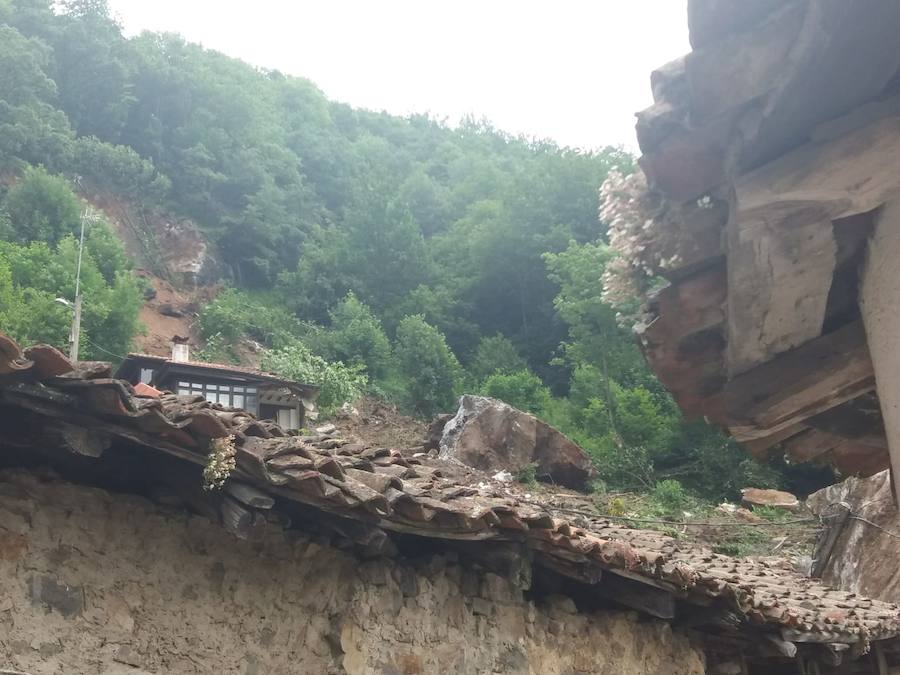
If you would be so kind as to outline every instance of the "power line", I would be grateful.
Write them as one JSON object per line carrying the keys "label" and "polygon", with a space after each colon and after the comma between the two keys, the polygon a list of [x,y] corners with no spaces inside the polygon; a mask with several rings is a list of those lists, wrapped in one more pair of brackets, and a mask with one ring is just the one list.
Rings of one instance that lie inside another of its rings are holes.
{"label": "power line", "polygon": [[[832,507],[837,506],[844,508],[848,513],[848,518],[860,522],[873,528],[892,538],[900,540],[900,534],[886,528],[866,518],[854,511],[848,502],[832,502],[825,507],[826,510]],[[839,516],[823,516],[823,518],[836,518]],[[865,504],[868,504],[884,500],[873,500]]]}
{"label": "power line", "polygon": [[86,335],[82,335],[83,339],[95,348],[109,355],[117,358],[123,361],[126,357],[116,353],[112,352],[97,344],[91,340]]}

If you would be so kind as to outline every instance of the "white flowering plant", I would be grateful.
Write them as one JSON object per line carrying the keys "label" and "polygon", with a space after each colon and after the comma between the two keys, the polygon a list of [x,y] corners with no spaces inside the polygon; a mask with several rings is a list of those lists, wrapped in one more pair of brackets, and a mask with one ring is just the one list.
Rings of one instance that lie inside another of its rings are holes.
{"label": "white flowering plant", "polygon": [[626,175],[618,169],[612,169],[600,189],[600,219],[607,224],[609,245],[615,256],[606,266],[603,278],[603,300],[622,311],[622,319],[634,319],[635,302],[642,304],[648,294],[660,286],[659,271],[676,265],[680,262],[677,255],[667,259],[659,252],[676,249],[669,240],[678,233],[666,231],[659,216],[661,210],[658,198],[649,190],[644,174],[640,170]]}
{"label": "white flowering plant", "polygon": [[211,440],[209,452],[206,465],[203,471],[203,486],[205,490],[214,490],[221,489],[236,467],[236,451],[234,434]]}

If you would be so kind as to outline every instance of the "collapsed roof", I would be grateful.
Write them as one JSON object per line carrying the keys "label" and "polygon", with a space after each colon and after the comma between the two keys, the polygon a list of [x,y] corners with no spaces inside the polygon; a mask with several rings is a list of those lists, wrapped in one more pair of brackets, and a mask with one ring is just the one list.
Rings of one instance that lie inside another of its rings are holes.
{"label": "collapsed roof", "polygon": [[859,298],[859,275],[880,207],[900,192],[896,158],[900,147],[900,53],[895,36],[900,25],[900,2],[876,0],[860,4],[836,0],[689,0],[691,53],[651,74],[654,105],[638,114],[637,131],[648,190],[647,232],[628,263],[670,283],[649,298],[650,321],[638,331],[649,364],[689,418],[703,416],[727,430],[754,455],[763,459],[778,449],[794,462],[813,460],[832,463],[841,473],[869,475],[889,466],[888,445]]}
{"label": "collapsed roof", "polygon": [[[77,475],[91,477],[106,459],[133,465],[136,447],[149,459],[134,469],[143,476],[151,474],[154,460],[174,462],[158,473],[194,507],[240,537],[254,538],[275,521],[287,526],[289,519],[278,514],[305,513],[310,527],[329,528],[370,555],[395,554],[398,537],[411,536],[431,547],[460,547],[484,565],[500,565],[505,575],[516,574],[526,586],[532,574],[544,569],[577,584],[585,591],[659,618],[683,623],[711,639],[709,650],[740,651],[761,659],[812,655],[828,663],[862,655],[874,641],[892,646],[900,632],[900,608],[827,588],[816,581],[774,565],[720,555],[655,532],[632,529],[588,513],[574,513],[475,472],[471,480],[461,480],[456,465],[323,435],[307,436],[287,433],[275,424],[198,398],[164,393],[158,398],[139,397],[126,382],[110,378],[107,364],[81,363],[74,366],[53,347],[36,346],[21,352],[15,342],[0,334],[0,459],[81,456]],[[200,470],[214,447],[233,447],[236,464],[221,494],[202,491]]]}

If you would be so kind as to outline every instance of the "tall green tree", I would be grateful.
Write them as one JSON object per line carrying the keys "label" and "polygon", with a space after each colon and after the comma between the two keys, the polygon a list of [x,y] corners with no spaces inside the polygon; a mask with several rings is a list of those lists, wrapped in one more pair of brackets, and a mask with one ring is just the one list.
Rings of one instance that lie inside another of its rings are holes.
{"label": "tall green tree", "polygon": [[405,381],[410,407],[419,414],[427,417],[437,413],[450,411],[454,406],[456,391],[461,379],[461,367],[442,334],[418,315],[403,318],[398,327],[395,348],[400,371]]}
{"label": "tall green tree", "polygon": [[67,180],[59,176],[52,175],[41,167],[30,167],[25,172],[22,178],[9,192],[3,205],[14,227],[14,236],[21,243],[39,241],[54,245],[66,235],[79,232],[82,207],[81,203],[72,190]]}

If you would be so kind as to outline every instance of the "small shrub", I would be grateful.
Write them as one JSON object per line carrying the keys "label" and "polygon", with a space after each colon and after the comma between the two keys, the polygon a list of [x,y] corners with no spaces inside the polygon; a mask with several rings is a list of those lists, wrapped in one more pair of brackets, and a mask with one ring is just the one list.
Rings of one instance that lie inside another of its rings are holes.
{"label": "small shrub", "polygon": [[620,497],[614,497],[605,504],[605,512],[612,516],[624,516],[628,511],[627,505],[624,499]]}
{"label": "small shrub", "polygon": [[196,360],[209,363],[236,364],[239,362],[232,351],[228,342],[220,333],[216,333],[208,337],[203,347],[194,351],[191,357]]}
{"label": "small shrub", "polygon": [[522,484],[533,487],[537,485],[537,464],[532,462],[527,464],[520,469],[517,474],[517,480]]}
{"label": "small shrub", "polygon": [[602,496],[607,494],[608,490],[608,485],[603,479],[599,478],[595,478],[590,481],[588,485],[590,493],[596,496]]}
{"label": "small shrub", "polygon": [[525,370],[528,366],[512,342],[504,336],[499,334],[491,337],[484,337],[480,340],[469,365],[468,370],[477,382],[481,382],[494,373],[513,373]]}
{"label": "small shrub", "polygon": [[542,416],[549,406],[551,398],[550,391],[537,376],[527,370],[522,370],[518,372],[508,374],[497,372],[487,378],[481,388],[481,393],[487,396],[501,400],[518,409],[537,415]]}
{"label": "small shrub", "polygon": [[761,505],[761,506],[753,506],[753,513],[770,522],[778,523],[793,519],[797,516],[788,510],[770,506]]}
{"label": "small shrub", "polygon": [[721,528],[721,540],[712,547],[714,552],[739,558],[765,553],[771,545],[770,535],[762,528],[739,527]]}
{"label": "small shrub", "polygon": [[673,513],[683,510],[691,506],[691,499],[679,481],[668,479],[656,483],[649,496],[651,500],[668,512]]}
{"label": "small shrub", "polygon": [[254,294],[235,289],[226,289],[200,311],[199,324],[201,335],[207,340],[218,334],[225,341],[234,343],[243,338],[253,339],[268,347],[277,348],[283,347],[303,334],[303,327],[297,319],[272,299],[263,294]]}

